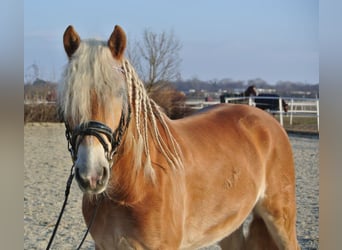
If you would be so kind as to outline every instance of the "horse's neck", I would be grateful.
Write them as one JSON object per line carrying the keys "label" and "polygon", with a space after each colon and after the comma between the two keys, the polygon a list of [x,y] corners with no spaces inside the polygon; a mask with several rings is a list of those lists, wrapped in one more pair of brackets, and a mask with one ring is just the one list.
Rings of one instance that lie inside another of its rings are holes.
{"label": "horse's neck", "polygon": [[250,96],[250,90],[249,89],[245,90],[242,94],[242,96],[246,97]]}
{"label": "horse's neck", "polygon": [[[150,160],[150,154],[157,151],[154,140],[154,136],[152,136],[149,128],[152,126],[151,121],[147,119],[147,135],[149,143],[149,151],[146,153],[144,146],[145,142],[142,136],[138,134],[136,127],[136,117],[132,117],[131,122],[124,136],[123,137],[122,144],[115,158],[110,181],[111,182],[110,187],[107,191],[109,197],[121,204],[129,205],[133,205],[143,199],[149,189],[153,188],[153,182],[146,172],[148,172],[147,168]],[[156,118],[157,123],[159,123],[158,119]]]}

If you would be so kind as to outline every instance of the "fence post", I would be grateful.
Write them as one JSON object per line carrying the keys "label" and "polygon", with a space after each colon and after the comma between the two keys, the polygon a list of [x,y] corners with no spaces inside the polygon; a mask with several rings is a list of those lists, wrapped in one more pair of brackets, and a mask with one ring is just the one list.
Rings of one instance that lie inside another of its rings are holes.
{"label": "fence post", "polygon": [[319,99],[316,99],[316,107],[317,121],[317,129],[319,132]]}
{"label": "fence post", "polygon": [[252,98],[253,97],[249,96],[249,106],[252,106]]}
{"label": "fence post", "polygon": [[282,99],[283,98],[279,97],[279,109],[280,113],[279,111],[280,117],[280,123],[283,127],[283,110],[282,103]]}
{"label": "fence post", "polygon": [[294,102],[292,97],[291,99],[291,103],[290,101],[291,108],[290,119],[290,124],[292,127],[293,119],[292,121],[293,117],[293,106]]}

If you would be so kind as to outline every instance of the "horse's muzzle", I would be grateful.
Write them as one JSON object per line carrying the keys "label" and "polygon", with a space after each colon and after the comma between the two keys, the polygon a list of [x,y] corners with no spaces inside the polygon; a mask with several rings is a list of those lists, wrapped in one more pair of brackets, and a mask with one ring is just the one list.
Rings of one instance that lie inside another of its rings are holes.
{"label": "horse's muzzle", "polygon": [[109,175],[109,170],[105,167],[100,168],[96,173],[97,174],[85,174],[81,173],[80,169],[76,167],[75,172],[75,177],[78,184],[83,193],[96,194],[102,193],[105,190],[108,183]]}

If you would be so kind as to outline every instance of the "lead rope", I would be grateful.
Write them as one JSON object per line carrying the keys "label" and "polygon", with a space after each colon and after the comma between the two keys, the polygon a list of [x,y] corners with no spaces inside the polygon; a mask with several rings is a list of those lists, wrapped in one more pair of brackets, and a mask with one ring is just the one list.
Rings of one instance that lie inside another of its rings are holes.
{"label": "lead rope", "polygon": [[94,221],[94,219],[97,213],[97,210],[104,196],[102,195],[101,194],[100,200],[98,200],[91,219],[86,231],[78,247],[77,246],[77,250],[81,249],[81,247],[85,240]]}
{"label": "lead rope", "polygon": [[[70,174],[67,183],[65,193],[65,199],[58,218],[48,244],[46,248],[46,250],[49,250],[50,248],[56,233],[59,225],[66,206],[68,198],[70,191],[70,189],[74,175],[73,168],[74,170],[74,163],[71,168]],[[77,246],[77,250],[81,249],[81,247],[83,244],[85,240],[94,221],[95,215],[96,217],[97,210],[103,198],[103,195],[100,196],[102,197],[98,200],[91,219],[86,231],[78,247]]]}
{"label": "lead rope", "polygon": [[63,205],[56,223],[52,234],[48,244],[46,248],[46,250],[50,249],[52,243],[56,233],[61,219],[64,212],[65,207],[67,203],[67,201],[70,191],[70,189],[74,175],[73,171],[74,167],[74,163],[71,168],[70,174],[67,183],[65,193],[65,197]]}

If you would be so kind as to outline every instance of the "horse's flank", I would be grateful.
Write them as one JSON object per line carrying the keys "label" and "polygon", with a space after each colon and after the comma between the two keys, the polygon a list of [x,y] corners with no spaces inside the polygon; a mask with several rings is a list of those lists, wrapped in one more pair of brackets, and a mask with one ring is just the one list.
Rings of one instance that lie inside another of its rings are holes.
{"label": "horse's flank", "polygon": [[[90,232],[95,241],[96,249],[194,249],[212,244],[219,241],[222,249],[299,249],[296,237],[295,175],[291,146],[284,130],[274,118],[259,109],[242,105],[223,104],[193,116],[177,120],[170,120],[147,95],[143,85],[130,64],[122,55],[127,41],[121,28],[116,28],[107,43],[100,43],[81,41],[75,31],[69,27],[64,36],[64,46],[70,60],[65,76],[65,87],[62,93],[61,106],[65,120],[74,126],[94,119],[108,125],[113,130],[120,124],[119,119],[121,113],[131,113],[131,120],[122,137],[122,141],[114,158],[107,187],[101,195],[94,186],[97,180],[99,184],[111,167],[103,165],[104,156],[94,151],[94,146],[98,146],[98,142],[89,138],[80,142],[82,147],[88,149],[89,154],[81,154],[75,164],[76,171],[83,171],[77,180],[91,195],[84,193],[82,210],[88,225],[96,204],[94,197],[104,195]],[[250,213],[254,216],[247,239],[242,234],[241,225]],[[91,180],[92,185],[88,185],[87,179]],[[96,93],[96,98],[92,97],[92,93]]]}

